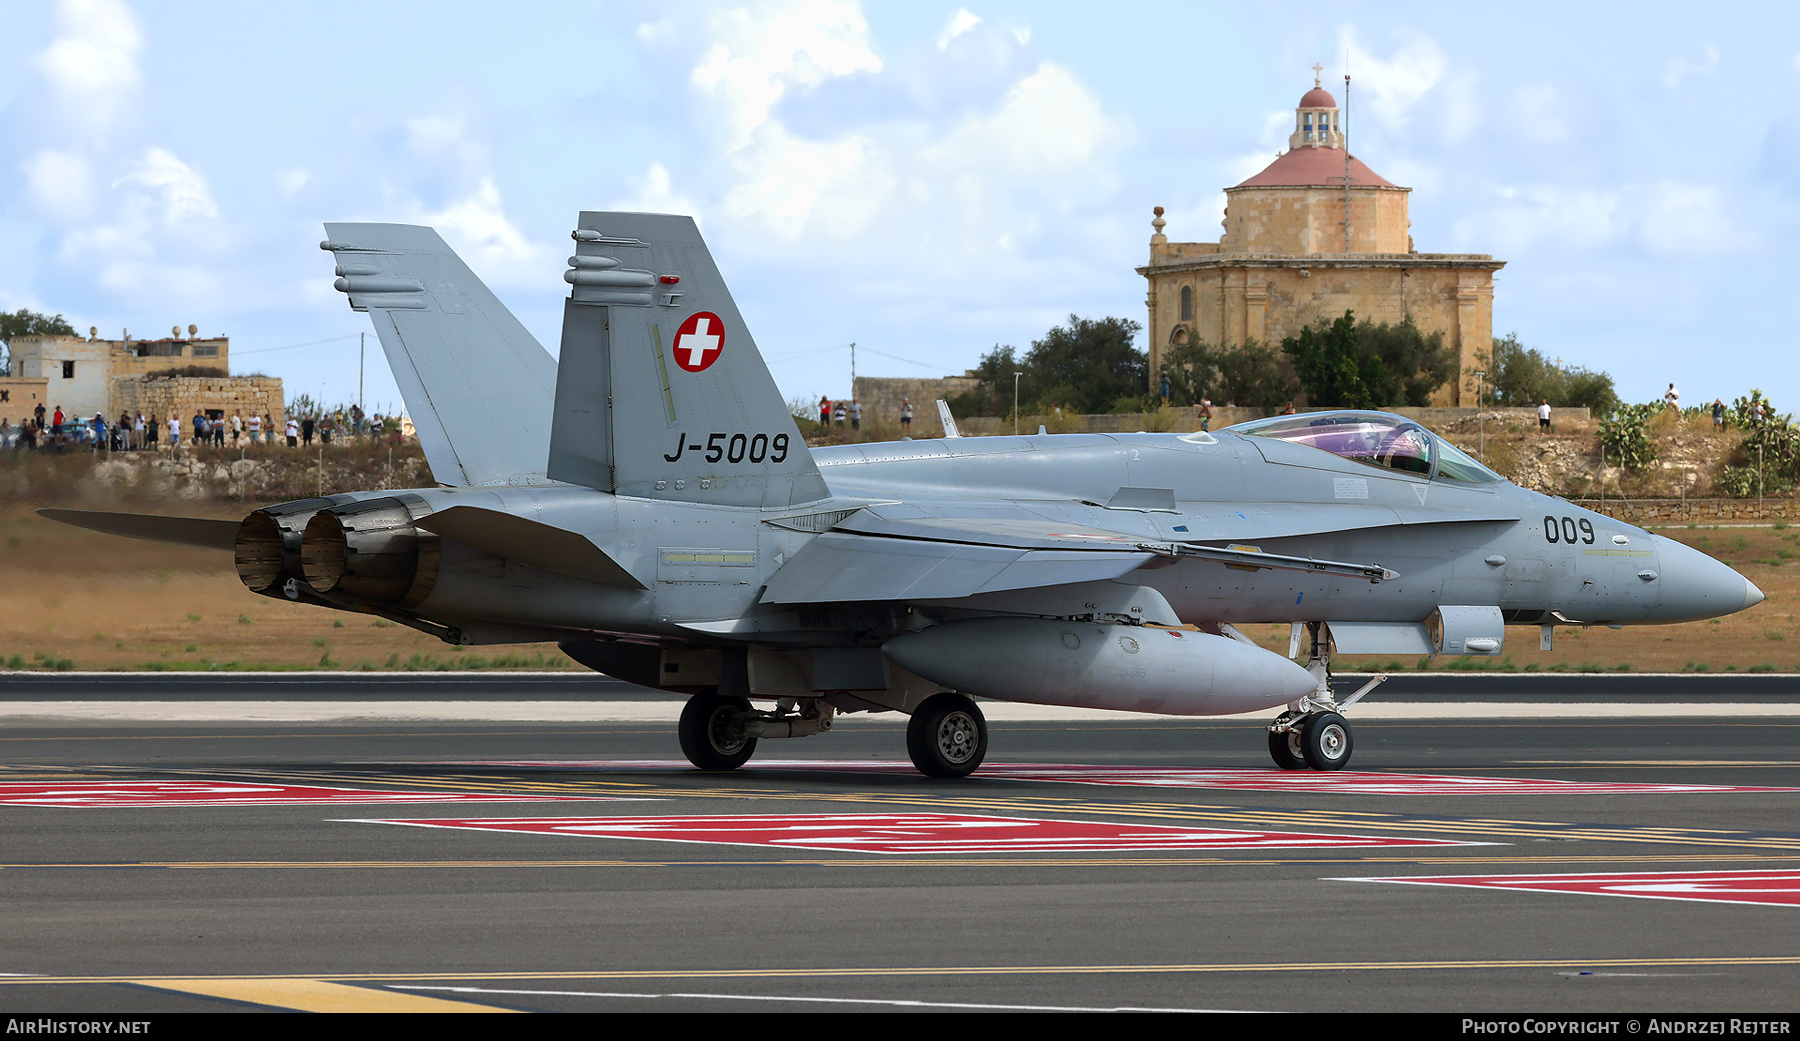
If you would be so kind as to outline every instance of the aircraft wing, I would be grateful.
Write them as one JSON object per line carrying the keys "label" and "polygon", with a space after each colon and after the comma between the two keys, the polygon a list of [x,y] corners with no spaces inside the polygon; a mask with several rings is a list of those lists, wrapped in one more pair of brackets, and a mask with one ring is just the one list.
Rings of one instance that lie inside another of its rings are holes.
{"label": "aircraft wing", "polygon": [[1374,506],[1321,506],[1286,504],[1205,504],[1205,512],[1119,509],[1093,504],[892,504],[867,507],[845,518],[799,552],[770,579],[761,602],[783,604],[886,600],[939,600],[1116,578],[1158,558],[1199,558],[1242,569],[1276,569],[1340,575],[1377,582],[1399,577],[1378,562],[1348,562],[1270,553],[1248,546],[1199,543],[1276,538],[1358,528],[1427,524],[1517,521],[1516,517],[1482,511]]}
{"label": "aircraft wing", "polygon": [[1074,549],[1033,549],[827,532],[814,539],[771,577],[761,598],[761,603],[788,604],[894,600],[958,599],[979,594],[1116,578],[1152,560],[1156,554],[1123,543],[1098,552],[1090,547]]}
{"label": "aircraft wing", "polygon": [[1376,505],[1292,504],[1184,504],[1180,510],[1119,509],[1096,504],[1039,502],[1027,504],[885,504],[867,507],[839,521],[833,530],[880,536],[1027,548],[1099,548],[1110,542],[1121,548],[1145,541],[1189,544],[1228,541],[1252,541],[1380,527],[1460,523],[1517,522],[1516,515],[1490,511]]}

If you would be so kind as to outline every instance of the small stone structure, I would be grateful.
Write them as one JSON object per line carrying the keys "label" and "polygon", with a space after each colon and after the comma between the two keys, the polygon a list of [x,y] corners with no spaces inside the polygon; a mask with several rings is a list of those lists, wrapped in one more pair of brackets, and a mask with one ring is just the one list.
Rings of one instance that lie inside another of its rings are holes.
{"label": "small stone structure", "polygon": [[[87,420],[99,413],[112,423],[120,413],[181,417],[185,436],[197,411],[216,418],[241,412],[247,420],[251,413],[274,416],[277,431],[286,420],[281,379],[262,376],[229,376],[229,337],[198,338],[196,326],[189,325],[185,338],[177,327],[167,339],[101,339],[93,329],[87,339],[76,336],[21,337],[9,344],[14,376],[0,380],[0,390],[22,403],[14,412],[12,400],[0,402],[0,416],[28,416],[40,399],[50,411],[60,406],[69,418]],[[213,374],[151,378],[154,372],[216,370]]]}
{"label": "small stone structure", "polygon": [[213,418],[226,418],[240,414],[247,420],[252,415],[272,417],[275,431],[281,431],[286,419],[281,379],[263,376],[219,377],[135,377],[115,381],[113,409],[106,415],[110,421],[121,412],[160,417],[165,423],[171,415],[182,420],[184,439],[191,430],[191,417],[199,411]]}
{"label": "small stone structure", "polygon": [[[859,377],[854,382],[853,395],[862,404],[864,423],[898,424],[902,400],[910,400],[914,410],[914,426],[937,431],[938,423],[935,401],[941,398],[946,400],[975,388],[980,382],[973,376],[950,376],[934,379]],[[811,416],[817,418],[816,401]]]}

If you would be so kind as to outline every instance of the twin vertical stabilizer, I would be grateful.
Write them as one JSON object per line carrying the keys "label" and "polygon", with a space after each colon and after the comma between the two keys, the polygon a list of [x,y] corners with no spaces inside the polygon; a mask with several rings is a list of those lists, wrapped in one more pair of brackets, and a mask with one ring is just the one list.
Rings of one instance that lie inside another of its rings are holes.
{"label": "twin vertical stabilizer", "polygon": [[549,439],[545,413],[553,401],[556,362],[430,227],[375,223],[328,223],[323,248],[335,254],[337,289],[347,295],[351,308],[369,313],[436,480],[445,485],[468,486],[542,482]]}
{"label": "twin vertical stabilizer", "polygon": [[582,212],[574,237],[576,249],[564,278],[572,287],[565,314],[547,473],[550,478],[629,496],[772,509],[827,498],[828,490],[691,217],[635,213]]}

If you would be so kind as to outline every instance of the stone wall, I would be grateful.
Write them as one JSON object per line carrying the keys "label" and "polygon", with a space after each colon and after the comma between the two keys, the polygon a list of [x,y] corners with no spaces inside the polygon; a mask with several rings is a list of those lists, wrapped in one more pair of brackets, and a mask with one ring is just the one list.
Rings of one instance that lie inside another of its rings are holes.
{"label": "stone wall", "polygon": [[1571,501],[1580,507],[1640,526],[1673,526],[1689,524],[1772,523],[1778,521],[1793,521],[1800,516],[1800,502],[1790,498],[1740,499],[1714,498],[1686,499],[1580,499]]}
{"label": "stone wall", "polygon": [[[914,408],[914,427],[938,431],[938,422],[935,401],[941,398],[946,400],[977,387],[979,381],[971,377],[952,376],[934,379],[860,377],[855,380],[853,392],[856,399],[862,403],[864,423],[898,424],[902,399],[910,399]],[[816,418],[816,405],[812,415]]]}
{"label": "stone wall", "polygon": [[172,415],[182,419],[184,435],[191,430],[190,420],[196,411],[219,412],[226,417],[241,413],[246,419],[252,414],[273,416],[275,430],[280,430],[286,419],[282,382],[279,378],[256,376],[252,377],[183,377],[122,379],[113,382],[114,395],[106,417],[113,419],[121,412],[156,416],[165,422]]}
{"label": "stone wall", "polygon": [[[1201,429],[1198,406],[1186,406],[1149,413],[1130,413],[1087,415],[1027,415],[1020,418],[1019,428],[1022,433],[1035,432],[1040,424],[1057,433],[1082,432],[1189,431]],[[1533,409],[1485,409],[1429,406],[1416,408],[1402,407],[1381,410],[1404,416],[1434,431],[1453,429],[1459,433],[1458,444],[1469,441],[1476,429],[1461,430],[1481,417],[1494,426],[1489,429],[1496,432],[1506,423],[1535,428],[1537,415]],[[1013,428],[1010,418],[973,417],[957,421],[962,433],[973,435],[1011,434]],[[1214,407],[1210,429],[1216,431],[1238,423],[1267,417],[1261,409]],[[1554,413],[1557,423],[1585,422],[1590,416],[1588,408],[1560,408]],[[1331,410],[1303,409],[1300,413]]]}

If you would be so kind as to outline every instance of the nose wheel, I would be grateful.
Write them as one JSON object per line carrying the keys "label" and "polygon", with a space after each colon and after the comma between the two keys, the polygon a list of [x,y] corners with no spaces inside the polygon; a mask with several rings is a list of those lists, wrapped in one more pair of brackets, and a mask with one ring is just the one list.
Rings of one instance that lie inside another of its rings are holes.
{"label": "nose wheel", "polygon": [[1273,761],[1284,770],[1311,769],[1321,771],[1333,771],[1341,769],[1349,762],[1354,745],[1351,729],[1343,716],[1332,711],[1317,711],[1303,714],[1284,712],[1269,727],[1269,748]]}

